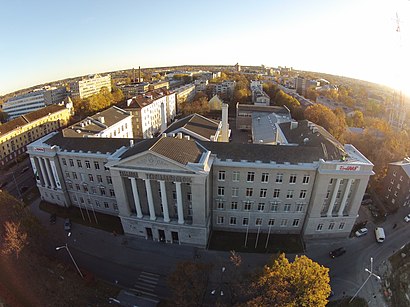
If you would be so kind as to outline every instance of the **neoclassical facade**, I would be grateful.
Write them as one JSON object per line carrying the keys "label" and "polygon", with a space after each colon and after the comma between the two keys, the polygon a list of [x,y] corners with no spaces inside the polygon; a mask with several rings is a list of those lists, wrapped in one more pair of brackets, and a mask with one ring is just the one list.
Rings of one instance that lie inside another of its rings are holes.
{"label": "neoclassical facade", "polygon": [[43,199],[62,206],[76,206],[86,210],[93,210],[120,217],[125,233],[152,240],[206,247],[211,230],[242,232],[258,232],[284,234],[300,234],[306,238],[347,237],[353,227],[369,177],[373,174],[372,163],[351,145],[342,145],[322,128],[307,121],[297,123],[289,122],[278,124],[281,136],[281,145],[228,143],[197,140],[182,134],[163,134],[159,137],[141,140],[127,139],[92,139],[65,138],[59,133],[51,134],[31,144],[28,148],[34,171],[39,174],[37,184]]}

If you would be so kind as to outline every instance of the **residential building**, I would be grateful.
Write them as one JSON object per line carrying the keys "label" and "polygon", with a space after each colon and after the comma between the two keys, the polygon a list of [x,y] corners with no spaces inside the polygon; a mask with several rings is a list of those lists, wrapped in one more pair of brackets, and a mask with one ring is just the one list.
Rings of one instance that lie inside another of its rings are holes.
{"label": "residential building", "polygon": [[209,83],[207,79],[198,79],[194,81],[195,87],[195,91],[198,92],[206,92],[208,84]]}
{"label": "residential building", "polygon": [[151,82],[148,87],[148,88],[150,91],[163,88],[169,89],[169,82],[164,80],[156,80],[158,81]]}
{"label": "residential building", "polygon": [[212,111],[217,110],[222,110],[222,106],[223,102],[219,97],[217,94],[213,96],[209,101],[210,110]]}
{"label": "residential building", "polygon": [[406,157],[401,161],[393,162],[388,164],[387,173],[384,179],[382,194],[384,197],[384,201],[387,206],[386,206],[389,211],[394,211],[400,207],[410,205],[410,158]]}
{"label": "residential building", "polygon": [[236,81],[226,80],[221,83],[215,84],[211,84],[209,85],[213,87],[213,91],[212,95],[216,95],[217,94],[221,97],[231,98],[233,97],[233,93],[236,85]]}
{"label": "residential building", "polygon": [[63,137],[92,137],[115,138],[133,138],[132,127],[132,115],[129,113],[113,105],[112,107],[88,117],[63,130]]}
{"label": "residential building", "polygon": [[131,114],[132,114],[132,129],[134,138],[150,138],[166,129],[168,123],[172,122],[176,114],[176,94],[164,88],[150,91],[127,100],[125,104],[120,107]]}
{"label": "residential building", "polygon": [[193,99],[196,93],[195,90],[195,85],[191,83],[179,87],[175,89],[174,90],[174,91],[176,94],[177,108],[180,109],[181,105],[186,102],[191,102]]}
{"label": "residential building", "polygon": [[137,83],[133,83],[125,85],[124,85],[120,87],[126,99],[127,99],[131,98],[140,94],[142,94],[148,91],[149,83],[147,82],[139,82]]}
{"label": "residential building", "polygon": [[355,223],[362,198],[374,165],[351,145],[342,145],[321,127],[307,121],[302,121],[295,124],[288,122],[278,124],[283,145],[246,144],[203,141],[183,137],[183,133],[171,134],[163,133],[160,137],[138,140],[91,138],[87,139],[64,138],[61,133],[51,134],[29,145],[28,150],[34,171],[39,174],[37,184],[43,199],[61,206],[76,206],[86,210],[95,210],[120,217],[125,234],[157,241],[206,247],[212,230],[226,231],[242,233],[299,234],[305,238],[347,238]]}
{"label": "residential building", "polygon": [[310,86],[316,88],[319,84],[319,82],[315,80],[310,80],[305,78],[301,76],[298,76],[295,80],[296,91],[299,95],[306,96],[306,92]]}
{"label": "residential building", "polygon": [[0,125],[0,168],[18,159],[21,155],[25,154],[27,145],[32,142],[51,132],[58,130],[62,127],[66,126],[72,114],[72,105],[68,104],[67,106],[53,105],[47,106],[43,108],[18,117],[4,124]]}
{"label": "residential building", "polygon": [[263,85],[261,81],[257,80],[252,80],[250,84],[250,87],[252,95],[252,101],[254,105],[263,106],[269,106],[270,104],[270,98],[263,90]]}
{"label": "residential building", "polygon": [[44,107],[48,105],[55,104],[60,104],[67,96],[66,87],[53,87],[47,86],[42,88],[31,91],[31,92],[13,97],[8,100],[1,106],[3,111],[7,113],[10,119],[13,119],[19,116],[35,111]]}
{"label": "residential building", "polygon": [[111,85],[111,75],[102,76],[97,74],[95,75],[91,75],[82,79],[82,80],[72,82],[69,84],[71,93],[71,97],[82,98],[80,99],[87,98],[95,94],[98,94],[103,87],[107,88],[110,93],[112,88]]}

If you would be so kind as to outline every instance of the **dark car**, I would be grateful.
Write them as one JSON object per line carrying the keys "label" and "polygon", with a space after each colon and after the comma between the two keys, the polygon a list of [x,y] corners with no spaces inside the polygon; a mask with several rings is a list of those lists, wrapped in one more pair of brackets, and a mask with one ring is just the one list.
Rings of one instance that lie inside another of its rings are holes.
{"label": "dark car", "polygon": [[71,222],[69,218],[66,218],[64,224],[64,230],[67,231],[71,231]]}
{"label": "dark car", "polygon": [[335,258],[340,256],[344,254],[345,252],[346,254],[346,250],[343,247],[339,247],[341,248],[338,248],[330,252],[329,254],[331,258]]}
{"label": "dark car", "polygon": [[49,222],[50,220],[50,224],[55,224],[56,222],[56,215],[57,214],[53,213],[50,215]]}

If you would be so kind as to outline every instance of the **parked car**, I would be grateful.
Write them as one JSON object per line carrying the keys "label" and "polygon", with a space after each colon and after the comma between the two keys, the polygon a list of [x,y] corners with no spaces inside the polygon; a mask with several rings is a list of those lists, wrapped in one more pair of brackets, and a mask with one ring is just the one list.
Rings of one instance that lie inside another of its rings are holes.
{"label": "parked car", "polygon": [[410,222],[410,214],[409,214],[404,217],[405,222]]}
{"label": "parked car", "polygon": [[366,235],[368,233],[368,229],[366,228],[363,228],[359,229],[359,230],[355,232],[355,236],[358,237],[360,237]]}
{"label": "parked car", "polygon": [[339,247],[341,248],[338,248],[330,252],[329,254],[331,258],[335,258],[340,256],[344,254],[345,252],[346,254],[346,250],[343,247]]}
{"label": "parked car", "polygon": [[66,218],[64,224],[64,230],[67,231],[71,231],[71,222],[69,218]]}
{"label": "parked car", "polygon": [[50,220],[50,224],[55,224],[56,222],[56,213],[53,213],[50,215],[49,222]]}

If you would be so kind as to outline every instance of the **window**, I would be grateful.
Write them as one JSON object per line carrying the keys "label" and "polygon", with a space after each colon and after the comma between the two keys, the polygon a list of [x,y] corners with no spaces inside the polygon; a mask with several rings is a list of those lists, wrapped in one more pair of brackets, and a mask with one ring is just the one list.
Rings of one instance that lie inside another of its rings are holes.
{"label": "window", "polygon": [[264,211],[265,207],[265,203],[259,203],[258,206],[258,211]]}
{"label": "window", "polygon": [[224,196],[224,187],[219,186],[218,189],[218,196]]}
{"label": "window", "polygon": [[114,203],[113,206],[113,207],[115,211],[120,211],[118,209],[118,205]]}
{"label": "window", "polygon": [[81,190],[79,189],[81,189],[79,184],[76,184],[76,190],[79,191]]}
{"label": "window", "polygon": [[276,176],[276,183],[282,183],[283,181],[283,174],[282,173],[278,173]]}
{"label": "window", "polygon": [[83,188],[84,192],[88,192],[88,187],[85,183],[83,186]]}
{"label": "window", "polygon": [[246,188],[246,196],[248,197],[252,197],[253,195],[253,188]]}
{"label": "window", "polygon": [[238,197],[239,189],[238,187],[233,187],[232,190],[232,197]]}
{"label": "window", "polygon": [[331,191],[329,190],[328,189],[325,197],[325,199],[328,199],[330,195]]}
{"label": "window", "polygon": [[251,209],[251,203],[249,202],[245,202],[244,207],[244,211],[250,211]]}
{"label": "window", "polygon": [[95,201],[96,207],[100,207],[101,206],[99,201],[97,200]]}
{"label": "window", "polygon": [[274,189],[273,196],[273,198],[279,198],[280,193],[280,189]]}
{"label": "window", "polygon": [[221,181],[225,181],[225,171],[219,171],[218,176],[218,180]]}
{"label": "window", "polygon": [[287,219],[282,219],[281,221],[281,225],[279,226],[283,227],[287,226]]}
{"label": "window", "polygon": [[69,163],[71,167],[74,167],[74,164],[73,159],[69,159]]}
{"label": "window", "polygon": [[397,189],[400,189],[400,183],[397,184]]}
{"label": "window", "polygon": [[260,192],[260,197],[262,198],[266,198],[267,193],[267,189],[261,189]]}
{"label": "window", "polygon": [[268,224],[269,226],[273,226],[275,221],[275,220],[271,218],[270,220],[269,218]]}
{"label": "window", "polygon": [[68,185],[69,189],[73,189],[73,184],[70,182],[68,182]]}
{"label": "window", "polygon": [[241,173],[237,171],[233,171],[232,176],[232,181],[237,182],[239,181],[240,174]]}
{"label": "window", "polygon": [[76,172],[72,172],[72,175],[73,179],[79,179],[77,177],[77,173]]}
{"label": "window", "polygon": [[107,210],[109,207],[109,206],[108,202],[104,202],[104,206]]}
{"label": "window", "polygon": [[323,224],[318,224],[316,231],[317,229],[317,231],[321,231],[323,228]]}
{"label": "window", "polygon": [[304,204],[297,204],[296,211],[299,212],[303,212],[304,206]]}
{"label": "window", "polygon": [[332,222],[331,222],[328,227],[329,230],[333,230],[335,224]]}
{"label": "window", "polygon": [[222,216],[218,216],[217,219],[217,224],[223,224],[224,222],[224,217]]}
{"label": "window", "polygon": [[306,198],[307,190],[301,190],[300,193],[299,198],[301,199],[305,199]]}
{"label": "window", "polygon": [[86,160],[85,163],[86,168],[89,169],[90,169],[91,165],[90,167],[90,161]]}
{"label": "window", "polygon": [[94,179],[92,174],[88,174],[88,178],[91,183],[92,181],[93,183]]}
{"label": "window", "polygon": [[224,202],[222,201],[218,201],[217,204],[217,209],[222,210],[224,209]]}
{"label": "window", "polygon": [[308,184],[310,180],[310,176],[308,175],[304,175],[303,179],[302,180],[303,185],[304,184]]}
{"label": "window", "polygon": [[277,212],[278,210],[278,203],[271,203],[271,211],[273,212]]}
{"label": "window", "polygon": [[115,197],[115,191],[112,189],[108,190],[110,191],[110,195],[111,197]]}
{"label": "window", "polygon": [[97,175],[97,180],[100,184],[101,183],[103,182],[102,177],[101,175]]}
{"label": "window", "polygon": [[298,227],[299,225],[299,219],[294,219],[292,225],[294,227]]}
{"label": "window", "polygon": [[395,179],[393,179],[389,182],[393,185],[395,181],[393,180]]}
{"label": "window", "polygon": [[80,168],[82,168],[82,164],[81,160],[77,160],[77,166]]}
{"label": "window", "polygon": [[232,202],[231,203],[231,209],[233,210],[237,210],[238,208],[238,202],[234,201]]}
{"label": "window", "polygon": [[397,196],[398,195],[398,191],[395,191],[394,194],[394,196]]}
{"label": "window", "polygon": [[65,158],[62,158],[62,163],[65,167],[67,165],[66,160]]}
{"label": "window", "polygon": [[256,218],[255,225],[257,226],[261,226],[262,224],[262,218]]}
{"label": "window", "polygon": [[291,207],[291,204],[285,204],[284,206],[284,210],[285,212],[289,212]]}
{"label": "window", "polygon": [[230,225],[236,225],[237,219],[236,217],[230,217]]}
{"label": "window", "polygon": [[295,174],[291,174],[289,178],[289,183],[293,184],[296,183],[296,175]]}
{"label": "window", "polygon": [[388,191],[391,191],[392,190],[392,186],[389,186],[388,189]]}
{"label": "window", "polygon": [[96,189],[93,185],[93,187],[91,187],[91,192],[94,194],[96,194]]}
{"label": "window", "polygon": [[97,170],[101,169],[100,168],[99,162],[98,161],[94,161],[94,168]]}
{"label": "window", "polygon": [[397,172],[395,170],[393,173],[393,176],[396,176],[397,174]]}
{"label": "window", "polygon": [[247,226],[249,222],[249,218],[243,218],[242,223],[243,226]]}
{"label": "window", "polygon": [[70,178],[70,174],[67,170],[65,173],[66,178]]}
{"label": "window", "polygon": [[112,184],[112,180],[111,176],[106,176],[106,179],[108,184]]}
{"label": "window", "polygon": [[105,187],[100,187],[99,190],[100,188],[100,193],[103,197],[104,196],[106,195],[105,188]]}
{"label": "window", "polygon": [[287,193],[286,198],[289,199],[293,198],[293,192],[295,191],[291,190],[288,190]]}
{"label": "window", "polygon": [[341,222],[339,225],[339,230],[340,230],[344,229],[345,223],[346,222]]}
{"label": "window", "polygon": [[340,198],[341,194],[341,190],[338,190],[336,198]]}
{"label": "window", "polygon": [[269,179],[269,174],[267,173],[262,173],[262,175],[261,182],[263,183],[267,183]]}
{"label": "window", "polygon": [[254,181],[255,173],[253,172],[248,172],[247,177],[247,182],[252,182]]}

